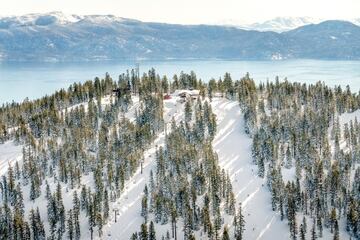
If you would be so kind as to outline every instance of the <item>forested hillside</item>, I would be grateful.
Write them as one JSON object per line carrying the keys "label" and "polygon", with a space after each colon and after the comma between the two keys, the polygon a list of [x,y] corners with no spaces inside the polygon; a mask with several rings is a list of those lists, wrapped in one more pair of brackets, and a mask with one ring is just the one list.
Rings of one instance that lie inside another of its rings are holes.
{"label": "forested hillside", "polygon": [[[254,163],[258,166],[258,176],[267,178],[268,187],[271,194],[271,205],[273,210],[279,212],[281,219],[287,219],[291,238],[305,239],[309,234],[312,239],[323,237],[324,228],[330,229],[334,239],[340,239],[339,234],[340,222],[345,222],[347,232],[355,239],[359,239],[359,173],[359,126],[356,118],[341,126],[339,120],[339,115],[359,109],[360,97],[356,94],[352,94],[349,88],[342,90],[340,86],[332,89],[320,82],[315,85],[308,86],[298,83],[280,82],[260,84],[256,89],[253,82],[245,79],[239,83],[239,96],[240,105],[243,110],[246,123],[245,129],[253,138],[252,154]],[[292,170],[291,178],[284,182],[283,173]]]}
{"label": "forested hillside", "polygon": [[0,18],[0,61],[11,62],[27,61],[34,62],[65,62],[146,59],[154,60],[173,59],[233,59],[256,60],[303,59],[331,59],[356,60],[360,59],[360,26],[344,21],[325,21],[318,24],[310,24],[286,32],[282,32],[246,30],[235,27],[204,25],[187,25],[143,22],[135,20],[122,18],[111,15],[95,15],[67,17],[60,13],[39,14],[33,14],[15,17],[6,17]]}
{"label": "forested hillside", "polygon": [[[197,78],[194,72],[175,75],[171,80],[166,76],[161,77],[152,69],[140,77],[134,69],[120,75],[116,80],[107,74],[101,79],[74,84],[53,94],[37,100],[3,105],[0,110],[0,239],[235,239],[318,239],[360,239],[360,175],[359,160],[360,124],[355,116],[359,114],[360,96],[346,88],[327,86],[323,83],[308,85],[285,80],[256,84],[249,74],[236,81],[227,73],[220,79],[203,82]],[[268,231],[273,227],[277,232]]]}

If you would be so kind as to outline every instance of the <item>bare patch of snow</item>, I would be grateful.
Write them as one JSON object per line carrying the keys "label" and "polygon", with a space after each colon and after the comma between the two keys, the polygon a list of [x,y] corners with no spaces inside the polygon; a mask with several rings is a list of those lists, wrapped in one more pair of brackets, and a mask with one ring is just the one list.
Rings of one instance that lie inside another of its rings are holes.
{"label": "bare patch of snow", "polygon": [[0,144],[0,176],[4,175],[8,169],[9,165],[13,166],[17,161],[21,161],[22,159],[22,146],[20,145],[16,145],[13,141],[9,141],[2,144]]}

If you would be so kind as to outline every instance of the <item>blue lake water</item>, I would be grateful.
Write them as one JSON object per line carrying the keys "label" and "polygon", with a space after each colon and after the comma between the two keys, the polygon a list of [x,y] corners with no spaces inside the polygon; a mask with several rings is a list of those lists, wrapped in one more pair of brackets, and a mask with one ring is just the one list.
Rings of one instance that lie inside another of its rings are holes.
{"label": "blue lake water", "polygon": [[[331,61],[309,60],[264,61],[234,61],[212,60],[188,60],[186,61],[144,61],[140,62],[140,72],[148,71],[153,66],[160,75],[167,75],[172,78],[175,73],[195,71],[198,77],[205,81],[223,76],[225,72],[230,72],[234,79],[239,79],[248,72],[257,82],[269,80],[273,80],[277,75],[282,79],[287,77],[289,81],[295,81],[307,83],[313,83],[319,81],[324,81],[330,86],[340,85],[343,86],[349,85],[353,91],[360,91],[360,61]],[[107,71],[115,80],[119,74],[127,70],[135,67],[135,62],[108,62],[86,63],[0,63],[0,104],[5,102],[16,101],[21,101],[27,97],[31,99],[37,98],[53,92],[58,89],[67,87],[72,83],[92,79],[97,76],[103,77]]]}

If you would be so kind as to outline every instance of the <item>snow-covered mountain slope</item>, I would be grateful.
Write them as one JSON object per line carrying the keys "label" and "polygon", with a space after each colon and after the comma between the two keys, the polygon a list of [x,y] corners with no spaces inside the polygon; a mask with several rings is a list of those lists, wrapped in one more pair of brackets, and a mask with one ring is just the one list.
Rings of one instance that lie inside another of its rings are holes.
{"label": "snow-covered mountain slope", "polygon": [[280,221],[279,214],[271,210],[270,200],[270,194],[266,186],[266,180],[257,176],[257,167],[252,163],[251,148],[252,141],[249,136],[244,133],[244,120],[237,101],[231,101],[221,98],[215,98],[212,103],[213,111],[217,115],[218,127],[218,132],[214,141],[214,148],[218,154],[219,158],[219,164],[229,172],[232,182],[237,201],[242,203],[243,208],[246,221],[246,229],[244,233],[244,239],[289,239],[288,230],[286,224]]}
{"label": "snow-covered mountain slope", "polygon": [[[150,170],[155,171],[155,154],[157,147],[164,146],[165,140],[165,132],[162,132],[155,140],[151,147],[144,154],[143,170],[139,169],[137,171],[134,175],[125,185],[125,191],[117,201],[111,205],[113,213],[110,220],[104,227],[104,235],[103,239],[129,239],[133,233],[139,230],[139,227],[143,221],[143,217],[140,215],[141,205],[141,201],[144,193],[143,192],[146,183],[147,184],[150,177]],[[183,106],[174,99],[165,102],[164,115],[164,120],[168,130],[170,129],[170,121],[174,118],[176,122],[178,122],[183,119],[184,112],[183,110]],[[169,225],[156,225],[158,239],[165,234],[167,230],[171,230]],[[115,224],[115,209],[118,210],[117,221]]]}
{"label": "snow-covered mountain slope", "polygon": [[[219,165],[229,173],[237,203],[241,202],[246,222],[244,239],[289,239],[289,233],[286,219],[281,222],[279,213],[271,210],[271,197],[265,179],[258,177],[257,168],[252,162],[251,149],[252,140],[244,131],[244,120],[237,101],[233,101],[222,98],[213,98],[211,105],[214,112],[217,116],[217,133],[212,145],[219,156]],[[138,231],[143,219],[140,214],[141,204],[144,187],[148,182],[151,170],[155,170],[156,163],[155,158],[156,149],[164,145],[165,132],[161,132],[150,147],[144,154],[143,172],[139,169],[125,184],[125,189],[121,196],[115,203],[111,203],[110,218],[103,230],[104,235],[100,239],[129,239],[132,233]],[[6,172],[7,165],[22,160],[21,146],[16,146],[12,141],[0,145],[0,176]],[[170,120],[175,119],[177,123],[184,118],[184,105],[176,101],[176,96],[171,99],[164,101],[164,118],[168,132]],[[42,196],[34,202],[27,200],[25,205],[27,216],[31,208],[39,207],[46,227],[48,230],[48,223],[46,215],[46,199]],[[74,190],[68,189],[64,183],[62,189],[65,207],[70,208]],[[86,218],[82,214],[81,221],[82,239],[90,239]],[[170,228],[170,224],[162,225],[156,224],[156,232],[159,240]],[[340,117],[341,125],[360,116],[358,111],[351,114],[344,114]],[[136,109],[139,105],[139,99],[134,99],[134,103],[125,117],[133,120]],[[94,185],[92,176],[82,176],[81,183],[90,186]],[[348,234],[343,230],[344,223],[341,223],[341,239],[349,239]],[[56,180],[49,177],[48,181],[52,189],[56,189]],[[323,239],[330,239],[331,235],[329,229],[324,229]],[[232,218],[227,217],[223,220],[232,229]],[[206,235],[201,235],[201,232],[196,232],[196,239],[207,239]],[[29,199],[29,191],[28,186],[24,189],[24,199]],[[182,239],[182,225],[180,221],[178,227],[179,232],[178,239]],[[118,209],[117,222],[115,222],[114,209]],[[109,103],[110,99],[106,98],[102,101],[104,106]],[[298,216],[298,221],[301,222],[302,216]],[[42,192],[45,192],[45,186],[42,186]],[[308,238],[310,238],[310,230],[308,230]],[[94,238],[98,238],[97,233]]]}
{"label": "snow-covered mountain slope", "polygon": [[[290,36],[275,29],[289,30],[312,22],[306,18],[302,19],[278,19],[263,23],[237,27],[206,25],[187,25],[143,22],[109,15],[91,15],[85,16],[69,15],[56,12],[47,14],[33,14],[0,18],[0,61],[88,61],[144,59],[212,59],[216,58],[227,59],[250,59],[254,60],[263,59],[313,58],[320,59],[360,59],[360,54],[357,48],[352,46],[358,46],[359,27],[355,25],[346,35],[352,35],[342,45],[342,41],[317,41],[318,44],[314,46],[311,41],[320,38],[321,23],[313,26],[312,33],[316,38],[310,38],[306,35]],[[330,27],[331,36],[345,34],[343,30],[337,28],[334,21]],[[311,50],[317,51],[319,45],[324,46],[324,49],[318,50],[320,54],[315,56],[305,51],[311,46]],[[353,25],[349,21],[347,25]]]}
{"label": "snow-covered mountain slope", "polygon": [[355,24],[360,26],[360,18],[355,18],[357,19],[353,19],[352,22]]}
{"label": "snow-covered mountain slope", "polygon": [[339,116],[339,121],[341,127],[342,125],[342,128],[345,124],[349,124],[351,120],[352,121],[354,122],[355,120],[360,121],[360,110],[356,110],[358,111],[355,111],[351,113],[345,113]]}
{"label": "snow-covered mountain slope", "polygon": [[[243,208],[246,221],[246,227],[244,239],[273,239],[274,235],[278,239],[288,239],[288,230],[285,222],[281,222],[278,213],[272,212],[270,204],[270,194],[266,186],[266,181],[258,177],[256,173],[256,166],[252,163],[251,150],[251,139],[244,132],[244,120],[237,102],[228,100],[224,98],[214,98],[211,104],[214,112],[217,116],[218,128],[218,132],[214,140],[213,145],[219,157],[219,163],[230,175],[237,201],[242,203]],[[152,148],[145,153],[145,159],[142,173],[138,170],[136,174],[130,179],[126,185],[126,189],[124,193],[117,202],[112,205],[112,209],[118,209],[119,213],[116,224],[114,214],[109,222],[104,228],[104,239],[129,239],[132,233],[136,232],[143,219],[140,214],[142,196],[145,185],[148,181],[151,170],[155,171],[155,153],[156,147],[164,146],[164,132],[155,141]],[[175,102],[175,100],[165,101],[165,122],[169,122],[172,117],[178,122],[183,119],[184,111],[184,105]],[[165,236],[166,231],[170,230],[170,224],[164,225],[156,224],[157,237]],[[178,226],[179,233],[177,239],[184,239],[181,233],[182,225],[181,221]],[[225,221],[230,229],[232,228],[232,218],[226,218]],[[197,239],[208,239],[199,232],[197,232]]]}
{"label": "snow-covered mountain slope", "polygon": [[14,16],[0,17],[0,29],[8,29],[12,27],[21,27],[40,26],[44,27],[47,26],[56,25],[65,26],[69,24],[77,23],[81,21],[85,21],[95,23],[112,23],[124,21],[129,19],[122,18],[112,15],[84,15],[66,14],[62,12],[48,12],[50,13],[33,14],[29,14],[18,16]]}
{"label": "snow-covered mountain slope", "polygon": [[[326,20],[324,19],[309,17],[277,17],[272,19],[260,22],[245,23],[230,19],[222,21],[217,22],[214,24],[219,25],[230,26],[237,27],[241,29],[261,31],[271,31],[280,33],[298,28],[306,25],[313,24],[317,24]],[[353,23],[353,24],[360,25],[360,19],[348,19],[346,20]]]}
{"label": "snow-covered mountain slope", "polygon": [[14,27],[37,26],[44,26],[56,24],[64,25],[77,22],[83,19],[83,16],[75,15],[71,15],[65,14],[61,12],[49,12],[51,13],[37,14],[28,14],[20,16],[11,16],[0,18],[0,29],[4,29]]}
{"label": "snow-covered mountain slope", "polygon": [[246,27],[249,29],[261,31],[269,31],[282,32],[294,29],[303,26],[310,24],[316,24],[322,22],[320,21],[322,20],[313,18],[307,17],[279,17],[263,22],[259,23],[255,23],[248,26]]}

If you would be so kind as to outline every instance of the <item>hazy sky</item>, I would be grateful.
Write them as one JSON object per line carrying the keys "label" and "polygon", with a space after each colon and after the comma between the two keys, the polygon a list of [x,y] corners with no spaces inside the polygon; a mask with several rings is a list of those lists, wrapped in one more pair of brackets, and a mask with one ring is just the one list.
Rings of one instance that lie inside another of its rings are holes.
{"label": "hazy sky", "polygon": [[138,19],[145,21],[155,21],[175,23],[216,23],[225,20],[233,20],[237,22],[251,22],[267,20],[279,16],[306,16],[325,19],[337,19],[360,18],[360,0],[103,0],[99,1],[91,0],[0,0],[0,15],[19,15],[29,13],[40,13],[54,11],[62,11],[66,13],[83,14],[113,14],[119,16]]}

